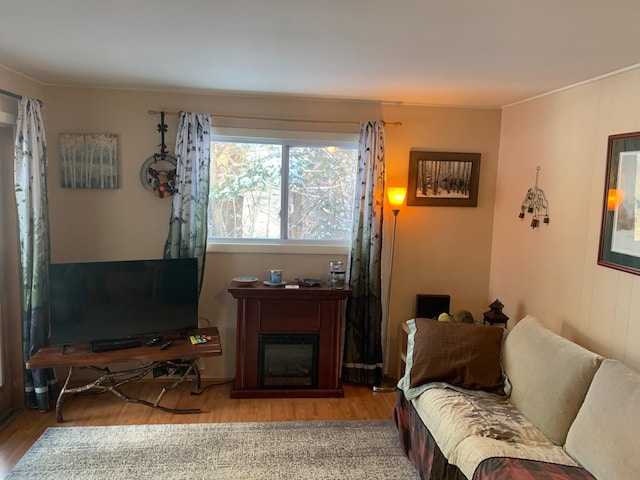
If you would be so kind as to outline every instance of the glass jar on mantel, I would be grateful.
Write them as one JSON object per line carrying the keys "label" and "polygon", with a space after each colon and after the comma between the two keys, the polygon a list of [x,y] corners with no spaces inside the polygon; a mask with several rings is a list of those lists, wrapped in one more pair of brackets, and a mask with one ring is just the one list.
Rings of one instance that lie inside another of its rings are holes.
{"label": "glass jar on mantel", "polygon": [[340,261],[330,261],[329,264],[329,285],[331,289],[345,289],[346,269],[344,262]]}

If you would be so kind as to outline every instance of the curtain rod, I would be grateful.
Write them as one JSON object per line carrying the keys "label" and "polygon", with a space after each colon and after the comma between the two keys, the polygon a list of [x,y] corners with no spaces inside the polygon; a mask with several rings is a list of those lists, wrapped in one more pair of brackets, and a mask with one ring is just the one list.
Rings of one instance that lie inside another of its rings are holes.
{"label": "curtain rod", "polygon": [[[328,124],[341,124],[360,125],[361,122],[350,121],[328,120],[295,119],[270,117],[245,116],[237,115],[213,114],[209,114],[213,117],[218,118],[244,119],[253,120],[278,121],[283,122],[309,123]],[[386,125],[397,126],[401,126],[402,122],[382,122]],[[161,114],[161,111],[151,109],[148,112],[149,115]],[[169,112],[165,111],[165,115],[180,115],[182,111],[174,112]]]}
{"label": "curtain rod", "polygon": [[[24,97],[23,96],[3,89],[0,89],[0,94],[19,100],[20,100]],[[43,101],[39,99],[36,99],[39,103],[42,108],[43,105]]]}

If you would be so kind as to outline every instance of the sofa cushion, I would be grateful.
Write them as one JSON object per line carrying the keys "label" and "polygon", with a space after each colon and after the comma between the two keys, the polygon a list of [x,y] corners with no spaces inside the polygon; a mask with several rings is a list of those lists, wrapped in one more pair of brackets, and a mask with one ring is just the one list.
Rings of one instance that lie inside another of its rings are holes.
{"label": "sofa cushion", "polygon": [[442,382],[469,390],[481,390],[500,395],[505,395],[500,356],[504,330],[499,327],[470,324],[457,324],[435,321],[430,319],[416,318],[412,342],[413,348],[409,378],[410,387],[414,388],[430,382]]}
{"label": "sofa cushion", "polygon": [[640,479],[640,444],[637,439],[640,429],[640,374],[632,370],[615,360],[604,360],[594,377],[583,403],[568,433],[565,448],[568,453],[579,462],[597,478],[618,479]]}
{"label": "sofa cushion", "polygon": [[603,358],[545,328],[539,320],[532,316],[527,316],[518,323],[507,336],[503,348],[503,367],[512,387],[510,401],[556,445],[563,445],[568,431],[583,401],[590,383]]}

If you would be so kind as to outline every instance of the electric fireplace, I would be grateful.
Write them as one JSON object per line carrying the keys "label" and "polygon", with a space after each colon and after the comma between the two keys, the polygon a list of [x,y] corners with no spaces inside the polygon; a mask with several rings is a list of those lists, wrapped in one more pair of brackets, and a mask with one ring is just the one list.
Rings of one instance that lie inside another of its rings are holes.
{"label": "electric fireplace", "polygon": [[269,334],[260,334],[259,339],[259,370],[258,375],[259,388],[316,388],[318,377],[317,365],[318,353],[318,334],[291,334],[287,335]]}
{"label": "electric fireplace", "polygon": [[259,285],[249,287],[233,286],[228,289],[237,302],[236,363],[234,384],[231,393],[231,398],[342,397],[344,393],[340,380],[341,366],[341,333],[344,326],[344,302],[351,293],[350,287],[340,290],[331,289],[327,286],[293,288],[271,287]]}

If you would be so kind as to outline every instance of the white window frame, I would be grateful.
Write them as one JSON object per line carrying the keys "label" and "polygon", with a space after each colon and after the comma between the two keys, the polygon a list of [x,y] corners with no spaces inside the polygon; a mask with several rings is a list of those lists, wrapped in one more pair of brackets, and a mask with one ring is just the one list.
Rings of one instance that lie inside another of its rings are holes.
{"label": "white window frame", "polygon": [[[311,146],[315,145],[324,146],[328,144],[346,148],[358,148],[359,134],[353,133],[295,131],[252,129],[221,127],[211,127],[211,141],[234,142],[286,143],[291,146]],[[221,239],[207,239],[207,252],[230,253],[267,253],[314,254],[324,254],[343,255],[348,254],[350,247],[349,242],[337,242],[314,240],[266,239],[237,239],[221,238]]]}

